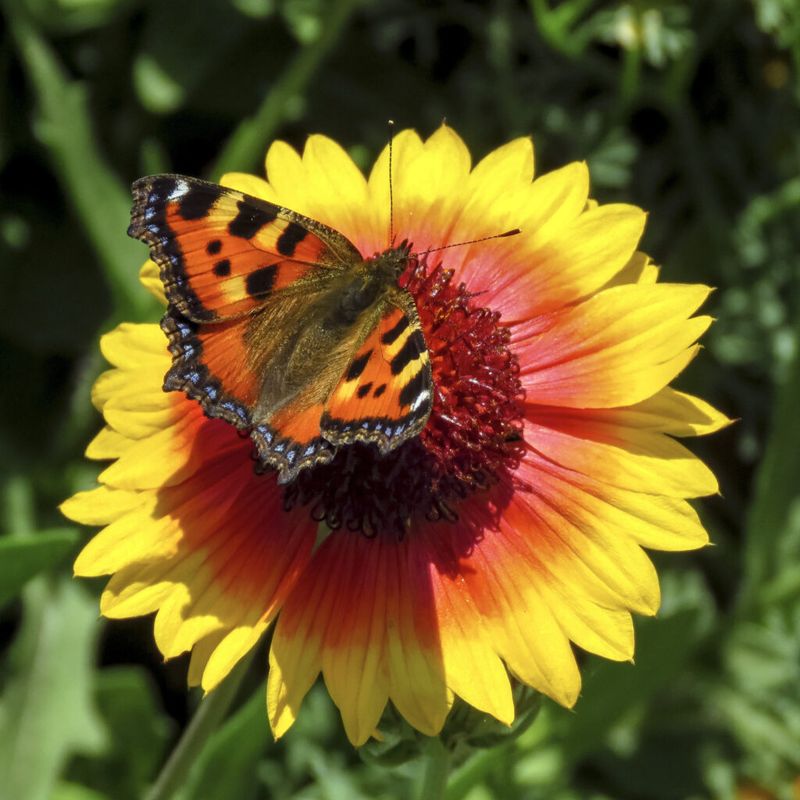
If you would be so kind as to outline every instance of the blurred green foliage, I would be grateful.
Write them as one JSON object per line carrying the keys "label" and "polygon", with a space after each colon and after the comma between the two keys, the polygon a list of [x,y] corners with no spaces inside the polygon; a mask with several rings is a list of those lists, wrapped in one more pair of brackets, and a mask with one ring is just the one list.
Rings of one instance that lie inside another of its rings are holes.
{"label": "blurred green foliage", "polygon": [[[307,132],[321,131],[339,139],[365,167],[387,139],[387,118],[429,134],[446,117],[478,156],[516,135],[534,134],[540,171],[585,157],[598,199],[635,201],[651,212],[645,246],[663,266],[662,279],[700,281],[719,287],[709,304],[718,321],[682,383],[741,420],[733,429],[695,445],[719,475],[725,497],[701,504],[716,547],[697,554],[658,558],[664,580],[664,608],[658,619],[638,623],[637,667],[584,659],[585,689],[574,713],[545,703],[533,724],[487,749],[461,748],[447,798],[618,799],[744,798],[748,786],[765,798],[791,799],[800,767],[800,354],[800,6],[795,0],[595,2],[588,0],[514,2],[305,0],[3,0],[0,39],[0,368],[0,475],[3,501],[0,558],[0,795],[20,800],[135,800],[150,786],[197,699],[182,688],[185,663],[160,666],[147,621],[107,625],[97,619],[94,586],[70,584],[68,563],[79,539],[57,516],[56,503],[94,479],[80,452],[100,421],[88,402],[89,386],[101,367],[96,336],[120,319],[153,319],[158,312],[136,279],[143,248],[126,237],[131,179],[165,169],[213,177],[228,169],[258,169],[269,140],[279,136],[300,147]],[[243,682],[233,713],[209,740],[182,790],[181,798],[398,798],[413,794],[420,780],[416,761],[387,767],[394,742],[360,757],[345,741],[335,711],[319,686],[310,696],[298,723],[280,744],[271,742],[263,715],[263,651]]]}

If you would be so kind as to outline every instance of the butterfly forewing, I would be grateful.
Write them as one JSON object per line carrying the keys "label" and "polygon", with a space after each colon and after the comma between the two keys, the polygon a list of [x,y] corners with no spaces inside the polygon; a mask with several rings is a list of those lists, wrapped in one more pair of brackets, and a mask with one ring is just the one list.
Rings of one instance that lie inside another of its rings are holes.
{"label": "butterfly forewing", "polygon": [[196,322],[214,322],[248,314],[271,297],[284,290],[295,290],[302,285],[323,283],[332,272],[338,272],[362,258],[355,247],[338,232],[288,209],[218,185],[182,176],[165,175],[140,179],[133,184],[134,203],[129,234],[150,245],[153,258],[159,265],[168,301],[183,315]]}

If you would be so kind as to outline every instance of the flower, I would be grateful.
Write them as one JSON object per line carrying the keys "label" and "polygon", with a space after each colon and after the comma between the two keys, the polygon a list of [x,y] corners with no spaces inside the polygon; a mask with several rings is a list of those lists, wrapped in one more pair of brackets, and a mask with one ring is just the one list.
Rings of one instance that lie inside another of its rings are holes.
{"label": "flower", "polygon": [[[304,697],[321,672],[352,743],[360,746],[374,732],[388,700],[417,729],[432,736],[440,730],[455,696],[508,724],[514,719],[510,675],[569,707],[576,702],[581,681],[572,644],[615,661],[633,657],[632,611],[652,616],[660,605],[657,575],[642,548],[685,550],[704,546],[708,537],[687,499],[718,491],[710,470],[673,438],[709,433],[728,421],[703,401],[667,386],[694,356],[710,317],[692,315],[710,292],[705,286],[657,283],[657,270],[637,248],[646,214],[629,204],[598,205],[589,198],[587,165],[577,162],[533,180],[533,150],[529,139],[513,140],[472,167],[468,149],[452,129],[444,126],[424,142],[411,130],[395,136],[393,159],[394,230],[418,252],[520,228],[521,234],[451,248],[415,258],[401,280],[415,298],[431,356],[435,390],[434,409],[424,433],[383,459],[362,444],[344,448],[333,464],[308,470],[286,488],[253,467],[250,442],[224,421],[206,418],[197,403],[160,387],[171,360],[159,326],[123,324],[101,339],[101,350],[114,367],[98,379],[92,396],[107,424],[88,447],[87,457],[114,460],[99,476],[99,488],[77,494],[62,506],[72,520],[106,527],[87,544],[74,565],[77,576],[111,575],[100,602],[106,617],[123,618],[155,612],[155,640],[166,658],[191,650],[189,682],[211,692],[277,618],[269,659],[267,714],[276,737],[292,726]],[[265,159],[269,181],[243,174],[226,175],[222,183],[290,208],[342,231],[366,257],[385,248],[389,226],[388,152],[381,154],[367,180],[337,143],[312,135],[301,156],[282,141],[272,145]],[[142,282],[163,298],[153,264],[147,264]]]}

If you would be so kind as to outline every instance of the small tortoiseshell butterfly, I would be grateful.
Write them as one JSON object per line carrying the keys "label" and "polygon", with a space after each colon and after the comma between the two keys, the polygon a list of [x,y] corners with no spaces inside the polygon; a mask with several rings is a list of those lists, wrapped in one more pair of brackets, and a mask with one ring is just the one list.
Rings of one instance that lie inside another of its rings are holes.
{"label": "small tortoiseshell butterfly", "polygon": [[139,179],[132,185],[134,201],[129,235],[146,243],[159,267],[169,306],[162,323],[174,361],[164,380],[164,390],[180,390],[201,403],[207,415],[224,419],[252,436],[261,461],[277,470],[279,483],[291,482],[303,468],[332,461],[338,447],[356,442],[373,443],[384,455],[420,432],[426,424],[433,404],[430,360],[414,300],[397,282],[409,262],[411,247],[405,242],[366,259],[342,233],[288,209],[209,182],[176,175],[160,175]]}

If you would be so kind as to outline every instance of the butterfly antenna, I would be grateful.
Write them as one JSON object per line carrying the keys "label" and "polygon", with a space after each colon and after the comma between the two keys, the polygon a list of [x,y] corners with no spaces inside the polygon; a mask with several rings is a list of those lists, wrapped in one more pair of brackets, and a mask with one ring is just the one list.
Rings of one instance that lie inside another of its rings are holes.
{"label": "butterfly antenna", "polygon": [[424,256],[430,253],[439,251],[455,247],[477,243],[495,239],[507,237],[519,234],[521,233],[521,229],[515,228],[502,233],[487,236],[475,239],[453,243],[429,249],[425,251],[415,254],[418,256]]}
{"label": "butterfly antenna", "polygon": [[389,141],[388,145],[389,149],[388,164],[389,200],[390,205],[389,238],[388,247],[392,246],[394,241],[393,220],[393,196],[392,173],[393,147],[394,125],[394,120],[388,120],[389,132]]}

